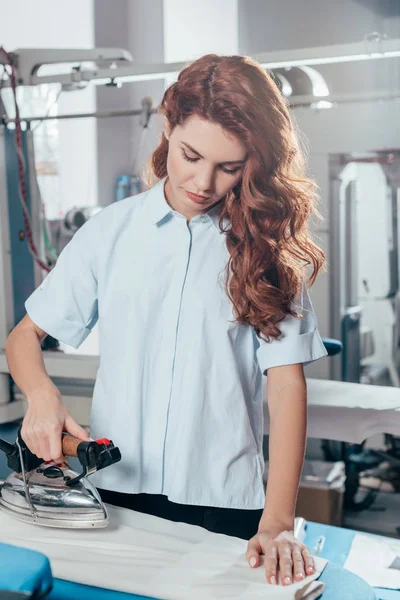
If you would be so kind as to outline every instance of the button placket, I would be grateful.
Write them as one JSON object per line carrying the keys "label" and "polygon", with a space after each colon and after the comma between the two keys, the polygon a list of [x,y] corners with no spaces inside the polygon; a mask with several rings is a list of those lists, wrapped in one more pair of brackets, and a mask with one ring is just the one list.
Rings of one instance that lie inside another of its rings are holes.
{"label": "button placket", "polygon": [[179,327],[183,296],[190,262],[191,257],[192,239],[192,234],[189,222],[188,226],[185,221],[186,230],[188,235],[187,246],[187,253],[184,272],[181,282],[181,287],[179,296],[180,298],[176,320],[176,327],[174,343],[174,354],[170,384],[170,388],[166,422],[162,455],[162,470],[161,493],[164,493],[166,462],[166,449],[169,426],[169,417],[174,383],[175,363],[180,327]]}

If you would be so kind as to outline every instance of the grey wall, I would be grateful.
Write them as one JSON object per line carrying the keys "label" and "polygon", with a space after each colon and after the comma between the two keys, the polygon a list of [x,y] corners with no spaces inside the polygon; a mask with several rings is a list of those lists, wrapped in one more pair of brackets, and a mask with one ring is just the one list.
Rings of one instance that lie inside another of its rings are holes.
{"label": "grey wall", "polygon": [[[332,2],[325,0],[303,0],[299,1],[287,0],[239,0],[239,52],[248,54],[268,51],[301,48],[313,46],[349,43],[363,40],[365,34],[376,30],[391,37],[397,37],[399,28],[399,12],[392,9],[400,4],[397,0],[390,1],[380,0],[336,0]],[[394,12],[397,18],[392,18]]]}
{"label": "grey wall", "polygon": [[[164,0],[159,0],[135,0],[130,2],[129,27],[130,50],[135,61],[139,63],[162,63],[165,59],[165,47]],[[139,172],[146,165],[153,151],[158,144],[163,123],[163,119],[154,115],[150,122],[140,153],[137,155],[139,142],[142,132],[139,118],[132,119],[132,135],[130,144],[132,160],[136,159]],[[140,108],[142,99],[145,95],[152,99],[154,108],[158,108],[165,90],[165,80],[161,79],[157,81],[139,82],[129,86],[130,99],[131,107]]]}
{"label": "grey wall", "polygon": [[[130,140],[130,119],[126,117],[116,117],[107,119],[97,119],[97,151],[98,201],[100,205],[107,205],[113,200],[114,188],[114,177],[128,168],[131,154],[129,146]],[[129,21],[127,17],[129,6],[129,0],[121,0],[117,3],[111,3],[106,0],[98,0],[94,3],[95,47],[119,47],[129,50]],[[121,110],[130,108],[130,99],[128,85],[121,89],[115,89],[110,87],[100,86],[96,89],[97,111]]]}
{"label": "grey wall", "polygon": [[[112,3],[107,0],[98,0],[94,3],[95,19],[95,47],[113,47],[124,48],[130,52],[134,60],[140,63],[163,62],[163,0],[155,0],[149,2],[142,0],[120,0],[116,3]],[[98,181],[99,201],[100,205],[106,205],[113,201],[116,178],[122,173],[132,173],[132,160],[139,142],[140,130],[138,117],[115,117],[97,120],[98,152]],[[163,81],[126,84],[120,90],[102,86],[97,88],[97,107],[99,111],[113,110],[140,109],[142,96],[152,96],[157,106],[163,92]],[[152,127],[143,151],[145,155],[148,147],[155,144],[154,135],[158,128]],[[141,163],[144,157],[139,157]]]}
{"label": "grey wall", "polygon": [[[284,0],[276,3],[269,0],[239,0],[239,48],[241,54],[251,54],[281,50],[292,50],[307,47],[363,42],[366,35],[377,32],[390,38],[400,38],[400,2],[396,0],[340,0],[333,2],[314,0],[303,0],[299,2]],[[336,93],[377,89],[397,89],[400,84],[400,71],[398,58],[375,61],[358,62],[356,66],[352,63],[319,66],[318,69],[324,77],[330,89]],[[368,41],[364,48],[368,50]]]}

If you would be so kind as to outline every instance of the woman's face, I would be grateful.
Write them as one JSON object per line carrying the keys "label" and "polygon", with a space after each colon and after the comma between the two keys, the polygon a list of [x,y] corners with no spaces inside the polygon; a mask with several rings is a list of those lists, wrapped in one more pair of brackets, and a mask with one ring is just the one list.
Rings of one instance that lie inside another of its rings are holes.
{"label": "woman's face", "polygon": [[244,164],[247,158],[246,150],[239,140],[220,126],[197,116],[190,116],[182,126],[176,126],[170,134],[166,133],[169,143],[167,166],[168,178],[165,187],[166,199],[173,209],[190,219],[196,215],[206,211],[220,200],[240,181]]}

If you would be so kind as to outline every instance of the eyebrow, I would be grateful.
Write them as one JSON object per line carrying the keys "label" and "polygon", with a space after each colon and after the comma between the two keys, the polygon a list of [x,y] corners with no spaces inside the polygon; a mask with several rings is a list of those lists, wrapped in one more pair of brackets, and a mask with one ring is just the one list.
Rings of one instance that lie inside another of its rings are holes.
{"label": "eyebrow", "polygon": [[[182,141],[181,143],[200,158],[204,158],[200,153],[187,143]],[[247,158],[246,156],[246,158],[242,160],[230,161],[224,161],[221,163],[219,164],[243,164],[246,162]]]}

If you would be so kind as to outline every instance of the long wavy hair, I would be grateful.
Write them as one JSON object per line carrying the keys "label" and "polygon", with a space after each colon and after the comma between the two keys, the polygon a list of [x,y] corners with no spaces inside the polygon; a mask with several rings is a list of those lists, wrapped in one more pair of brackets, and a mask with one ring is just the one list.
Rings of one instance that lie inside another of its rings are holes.
{"label": "long wavy hair", "polygon": [[[296,129],[289,113],[288,106],[272,76],[263,70],[256,61],[244,56],[219,56],[211,54],[198,59],[181,71],[177,81],[166,90],[160,108],[161,113],[166,117],[171,131],[194,114],[219,125],[238,138],[247,150],[248,156],[240,182],[222,200],[220,227],[225,233],[227,246],[230,256],[226,269],[226,291],[233,305],[235,317],[239,323],[252,326],[259,337],[269,340],[280,336],[279,323],[288,315],[300,317],[294,303],[305,280],[312,286],[324,262],[324,253],[312,240],[309,230],[309,221],[312,214],[320,217],[316,209],[317,189],[315,182],[305,176],[306,160]],[[152,155],[149,170],[153,181],[167,176],[168,141],[163,132],[159,145]],[[227,217],[229,226],[224,229],[222,224]]]}

